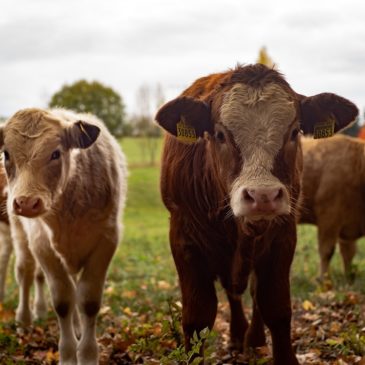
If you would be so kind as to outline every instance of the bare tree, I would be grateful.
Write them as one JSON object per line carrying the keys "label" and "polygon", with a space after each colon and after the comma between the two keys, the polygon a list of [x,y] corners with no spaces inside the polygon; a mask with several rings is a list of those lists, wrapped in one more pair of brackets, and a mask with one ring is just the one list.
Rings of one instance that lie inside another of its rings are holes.
{"label": "bare tree", "polygon": [[[153,90],[148,84],[143,84],[138,88],[136,95],[136,100],[138,111],[132,119],[134,126],[135,135],[139,137],[139,142],[143,157],[150,165],[154,165],[156,161],[158,145],[159,145],[159,138],[161,135],[160,129],[154,124],[151,110],[151,106],[156,109],[164,103],[164,96],[162,86],[158,83]],[[153,109],[153,114],[156,112]]]}

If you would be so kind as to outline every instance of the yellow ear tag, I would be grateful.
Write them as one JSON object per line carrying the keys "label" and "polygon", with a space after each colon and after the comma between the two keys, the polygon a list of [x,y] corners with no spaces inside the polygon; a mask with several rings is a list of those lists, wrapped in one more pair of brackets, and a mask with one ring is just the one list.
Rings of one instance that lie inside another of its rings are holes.
{"label": "yellow ear tag", "polygon": [[321,122],[314,125],[314,139],[325,138],[330,137],[334,135],[334,132],[335,120],[332,118],[324,122]]}
{"label": "yellow ear tag", "polygon": [[182,142],[188,143],[192,143],[196,142],[197,139],[195,129],[191,126],[187,124],[186,123],[184,118],[182,115],[180,122],[176,123],[177,131],[177,139]]}

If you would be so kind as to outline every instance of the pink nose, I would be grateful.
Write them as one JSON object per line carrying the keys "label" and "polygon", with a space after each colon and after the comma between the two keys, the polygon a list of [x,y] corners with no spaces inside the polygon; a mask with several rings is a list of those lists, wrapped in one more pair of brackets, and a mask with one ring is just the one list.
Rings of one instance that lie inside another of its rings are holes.
{"label": "pink nose", "polygon": [[257,188],[253,189],[243,189],[243,199],[246,206],[250,214],[261,213],[267,214],[272,213],[276,213],[282,205],[284,193],[282,188]]}
{"label": "pink nose", "polygon": [[42,213],[44,209],[43,204],[41,199],[37,197],[32,197],[20,196],[22,197],[15,198],[13,202],[13,207],[15,214],[31,218],[37,216]]}

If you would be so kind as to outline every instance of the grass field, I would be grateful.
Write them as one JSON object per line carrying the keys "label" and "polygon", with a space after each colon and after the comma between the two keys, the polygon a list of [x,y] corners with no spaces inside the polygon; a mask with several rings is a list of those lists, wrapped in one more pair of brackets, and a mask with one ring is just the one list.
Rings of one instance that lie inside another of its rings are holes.
{"label": "grass field", "polygon": [[[120,143],[129,160],[128,197],[124,217],[124,237],[110,268],[104,298],[104,303],[99,320],[98,330],[103,347],[101,364],[118,364],[137,363],[158,364],[160,358],[169,354],[171,362],[165,359],[165,363],[176,363],[182,360],[184,355],[178,347],[181,343],[180,309],[178,282],[170,252],[168,237],[168,215],[160,200],[158,163],[151,165],[143,141],[125,138]],[[318,273],[318,259],[315,228],[311,226],[300,226],[298,245],[292,269],[292,292],[294,300],[300,308],[300,303],[307,301],[318,303],[317,297],[321,292],[316,280]],[[6,364],[25,363],[13,360],[22,347],[20,338],[14,339],[11,334],[13,329],[12,316],[17,300],[17,289],[12,273],[8,280],[8,290],[3,312],[4,324],[0,328],[0,351],[9,351]],[[357,275],[354,285],[350,288],[346,285],[342,270],[342,263],[337,252],[331,264],[335,299],[328,300],[339,301],[351,291],[361,294],[365,292],[365,243],[359,242],[359,251],[355,259]],[[217,359],[217,339],[209,339],[211,358]],[[52,359],[48,362],[45,357],[48,352],[44,350],[38,357],[39,361],[30,363],[52,363]],[[365,353],[365,337],[363,344],[360,340],[360,351],[347,350],[358,355]],[[160,154],[161,140],[157,147],[157,161]],[[335,364],[335,362],[313,362],[313,364]],[[33,353],[33,360],[37,358],[37,348]],[[362,338],[359,334],[360,329],[356,326],[355,333]],[[324,344],[325,350],[334,344]],[[54,320],[54,315],[50,311],[50,320]],[[250,306],[247,295],[244,301]],[[336,354],[343,348],[336,347]],[[270,363],[263,360],[257,364]]]}

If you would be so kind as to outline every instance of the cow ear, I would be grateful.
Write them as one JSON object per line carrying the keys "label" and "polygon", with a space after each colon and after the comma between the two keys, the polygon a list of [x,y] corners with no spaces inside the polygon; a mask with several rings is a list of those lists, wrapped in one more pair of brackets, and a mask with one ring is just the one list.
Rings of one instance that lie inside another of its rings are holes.
{"label": "cow ear", "polygon": [[200,100],[185,96],[183,97],[179,97],[165,104],[158,112],[155,118],[158,124],[168,132],[176,137],[182,142],[191,143],[195,142],[198,138],[203,136],[206,131],[212,134],[213,128],[211,118],[210,108],[208,104]]}
{"label": "cow ear", "polygon": [[306,134],[314,134],[315,138],[327,137],[335,133],[344,128],[354,121],[358,113],[358,108],[350,101],[335,94],[329,93],[322,93],[309,97],[299,95],[301,107],[301,127],[305,135]]}
{"label": "cow ear", "polygon": [[80,148],[84,149],[89,147],[95,142],[98,137],[100,132],[100,128],[92,124],[82,121],[77,121],[71,126],[66,130],[66,144],[68,148]]}

